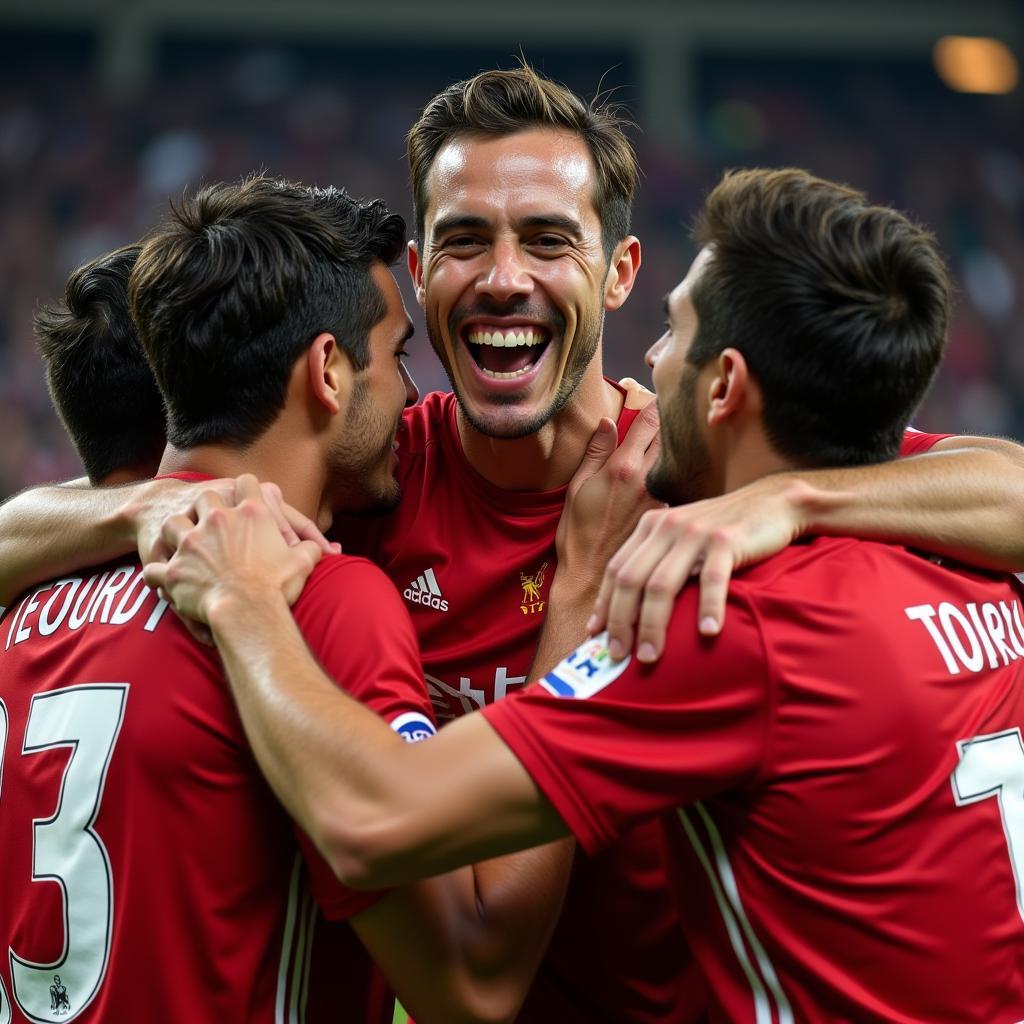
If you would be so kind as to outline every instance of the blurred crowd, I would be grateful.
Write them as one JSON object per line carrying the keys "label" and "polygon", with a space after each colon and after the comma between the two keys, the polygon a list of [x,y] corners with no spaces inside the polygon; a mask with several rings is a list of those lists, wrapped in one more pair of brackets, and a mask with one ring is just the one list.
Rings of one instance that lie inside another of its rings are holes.
{"label": "blurred crowd", "polygon": [[[418,73],[414,62],[394,62],[373,78],[284,49],[238,47],[228,54],[181,51],[138,94],[117,97],[101,88],[89,61],[21,61],[16,74],[0,75],[0,470],[0,499],[31,483],[80,475],[81,469],[51,409],[30,327],[36,305],[59,298],[68,272],[89,258],[137,238],[166,213],[169,198],[200,182],[235,179],[255,168],[307,183],[343,185],[359,197],[379,196],[410,218],[403,152],[403,134],[438,86],[450,78]],[[631,301],[605,325],[607,372],[649,381],[642,354],[661,330],[661,297],[680,278],[694,252],[686,230],[701,197],[726,167],[798,165],[865,189],[872,198],[907,210],[937,233],[958,286],[945,369],[914,423],[925,430],[1024,436],[1024,145],[1014,126],[1024,123],[1021,97],[957,97],[939,85],[925,58],[915,65],[704,58],[699,67],[699,117],[686,145],[669,145],[652,126],[635,136],[644,176],[633,224],[644,245],[644,268]],[[423,392],[446,385],[421,328],[410,345],[412,370]],[[590,92],[608,66],[595,58]],[[637,98],[627,83],[619,95],[629,105]],[[407,303],[419,321],[401,271]],[[562,77],[549,60],[546,73]]]}

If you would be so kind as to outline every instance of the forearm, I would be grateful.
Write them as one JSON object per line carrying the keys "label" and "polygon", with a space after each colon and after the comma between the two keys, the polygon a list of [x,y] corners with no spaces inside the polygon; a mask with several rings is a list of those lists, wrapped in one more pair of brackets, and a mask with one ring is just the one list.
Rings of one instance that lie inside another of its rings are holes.
{"label": "forearm", "polygon": [[[894,541],[989,568],[1011,571],[1024,571],[1024,468],[1017,460],[989,447],[978,446],[934,452],[868,467],[814,471],[798,474],[807,486],[796,490],[803,533],[848,534],[864,538]],[[765,478],[764,486],[779,486],[788,473],[776,478]]]}
{"label": "forearm", "polygon": [[222,604],[210,609],[209,621],[249,742],[265,776],[288,811],[317,844],[323,846],[324,823],[334,811],[350,820],[359,815],[360,806],[380,805],[389,790],[379,754],[382,743],[391,748],[398,738],[377,716],[342,692],[317,664],[300,633],[283,596],[275,593]]}
{"label": "forearm", "polygon": [[21,492],[0,507],[0,605],[7,605],[20,593],[32,585],[91,563],[103,562],[133,551],[135,543],[132,516],[132,501],[138,485],[115,488],[91,488],[84,479],[62,486],[44,486]]}
{"label": "forearm", "polygon": [[339,690],[314,661],[294,623],[283,598],[269,595],[232,600],[209,609],[208,617],[253,751],[271,786],[344,882],[356,888],[376,888],[403,883],[546,841],[566,833],[565,825],[537,790],[530,777],[480,715],[469,715],[445,728],[436,738],[408,745],[368,709]]}
{"label": "forearm", "polygon": [[424,880],[391,893],[380,905],[353,922],[359,935],[413,1017],[422,1024],[513,1020],[533,979],[560,912],[572,859],[572,843],[563,841]]}

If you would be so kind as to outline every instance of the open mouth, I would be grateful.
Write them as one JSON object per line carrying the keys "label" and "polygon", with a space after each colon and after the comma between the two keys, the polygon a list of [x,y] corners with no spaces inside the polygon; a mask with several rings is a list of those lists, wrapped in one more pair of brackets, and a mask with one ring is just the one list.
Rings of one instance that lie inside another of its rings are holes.
{"label": "open mouth", "polygon": [[534,326],[509,328],[500,328],[491,326],[473,325],[464,332],[468,350],[485,377],[497,380],[510,380],[526,376],[539,363],[552,338],[546,329]]}

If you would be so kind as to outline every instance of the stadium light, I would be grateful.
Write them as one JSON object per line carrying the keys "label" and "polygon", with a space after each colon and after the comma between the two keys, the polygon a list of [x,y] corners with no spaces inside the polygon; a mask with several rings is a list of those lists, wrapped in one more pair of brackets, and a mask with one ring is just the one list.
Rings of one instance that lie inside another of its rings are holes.
{"label": "stadium light", "polygon": [[947,36],[938,40],[934,47],[933,56],[936,71],[945,84],[955,91],[990,95],[1010,93],[1016,86],[1019,78],[1018,62],[1007,45],[999,40],[985,37]]}

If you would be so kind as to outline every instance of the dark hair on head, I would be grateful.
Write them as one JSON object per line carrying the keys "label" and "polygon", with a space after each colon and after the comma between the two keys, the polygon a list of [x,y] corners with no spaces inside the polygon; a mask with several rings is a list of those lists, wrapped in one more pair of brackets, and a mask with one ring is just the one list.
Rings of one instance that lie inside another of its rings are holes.
{"label": "dark hair on head", "polygon": [[386,316],[386,303],[370,274],[374,263],[393,264],[404,246],[406,224],[380,201],[358,202],[341,189],[308,187],[257,175],[235,184],[214,184],[172,206],[173,217],[146,241],[130,281],[130,304],[167,406],[169,440],[182,450],[211,442],[246,447],[268,428],[283,408],[290,375],[295,363],[319,333],[331,332],[357,371],[369,364],[368,332]]}
{"label": "dark hair on head", "polygon": [[127,296],[128,279],[141,247],[133,244],[94,259],[75,270],[68,279],[63,302],[40,307],[33,318],[37,346],[45,364],[48,387],[54,405],[92,483],[99,483],[115,470],[135,469],[142,475],[155,471],[165,444],[164,405],[129,312]]}
{"label": "dark hair on head", "polygon": [[449,86],[430,101],[407,135],[407,149],[417,234],[422,243],[426,210],[428,205],[427,178],[437,154],[448,142],[461,135],[504,136],[535,128],[548,128],[575,133],[586,143],[595,165],[597,181],[594,202],[601,221],[603,249],[607,258],[629,231],[632,201],[636,190],[639,174],[635,153],[624,131],[629,124],[618,106],[597,100],[587,103],[566,87],[547,78],[525,63],[511,70],[490,70]]}
{"label": "dark hair on head", "polygon": [[862,193],[795,169],[730,172],[708,196],[695,228],[695,239],[713,252],[691,293],[699,324],[687,360],[701,367],[729,346],[741,351],[764,393],[764,421],[769,438],[779,452],[805,466],[865,464],[894,457],[912,413],[923,399],[942,357],[949,307],[949,284],[946,268],[931,234],[893,209],[870,204]]}

